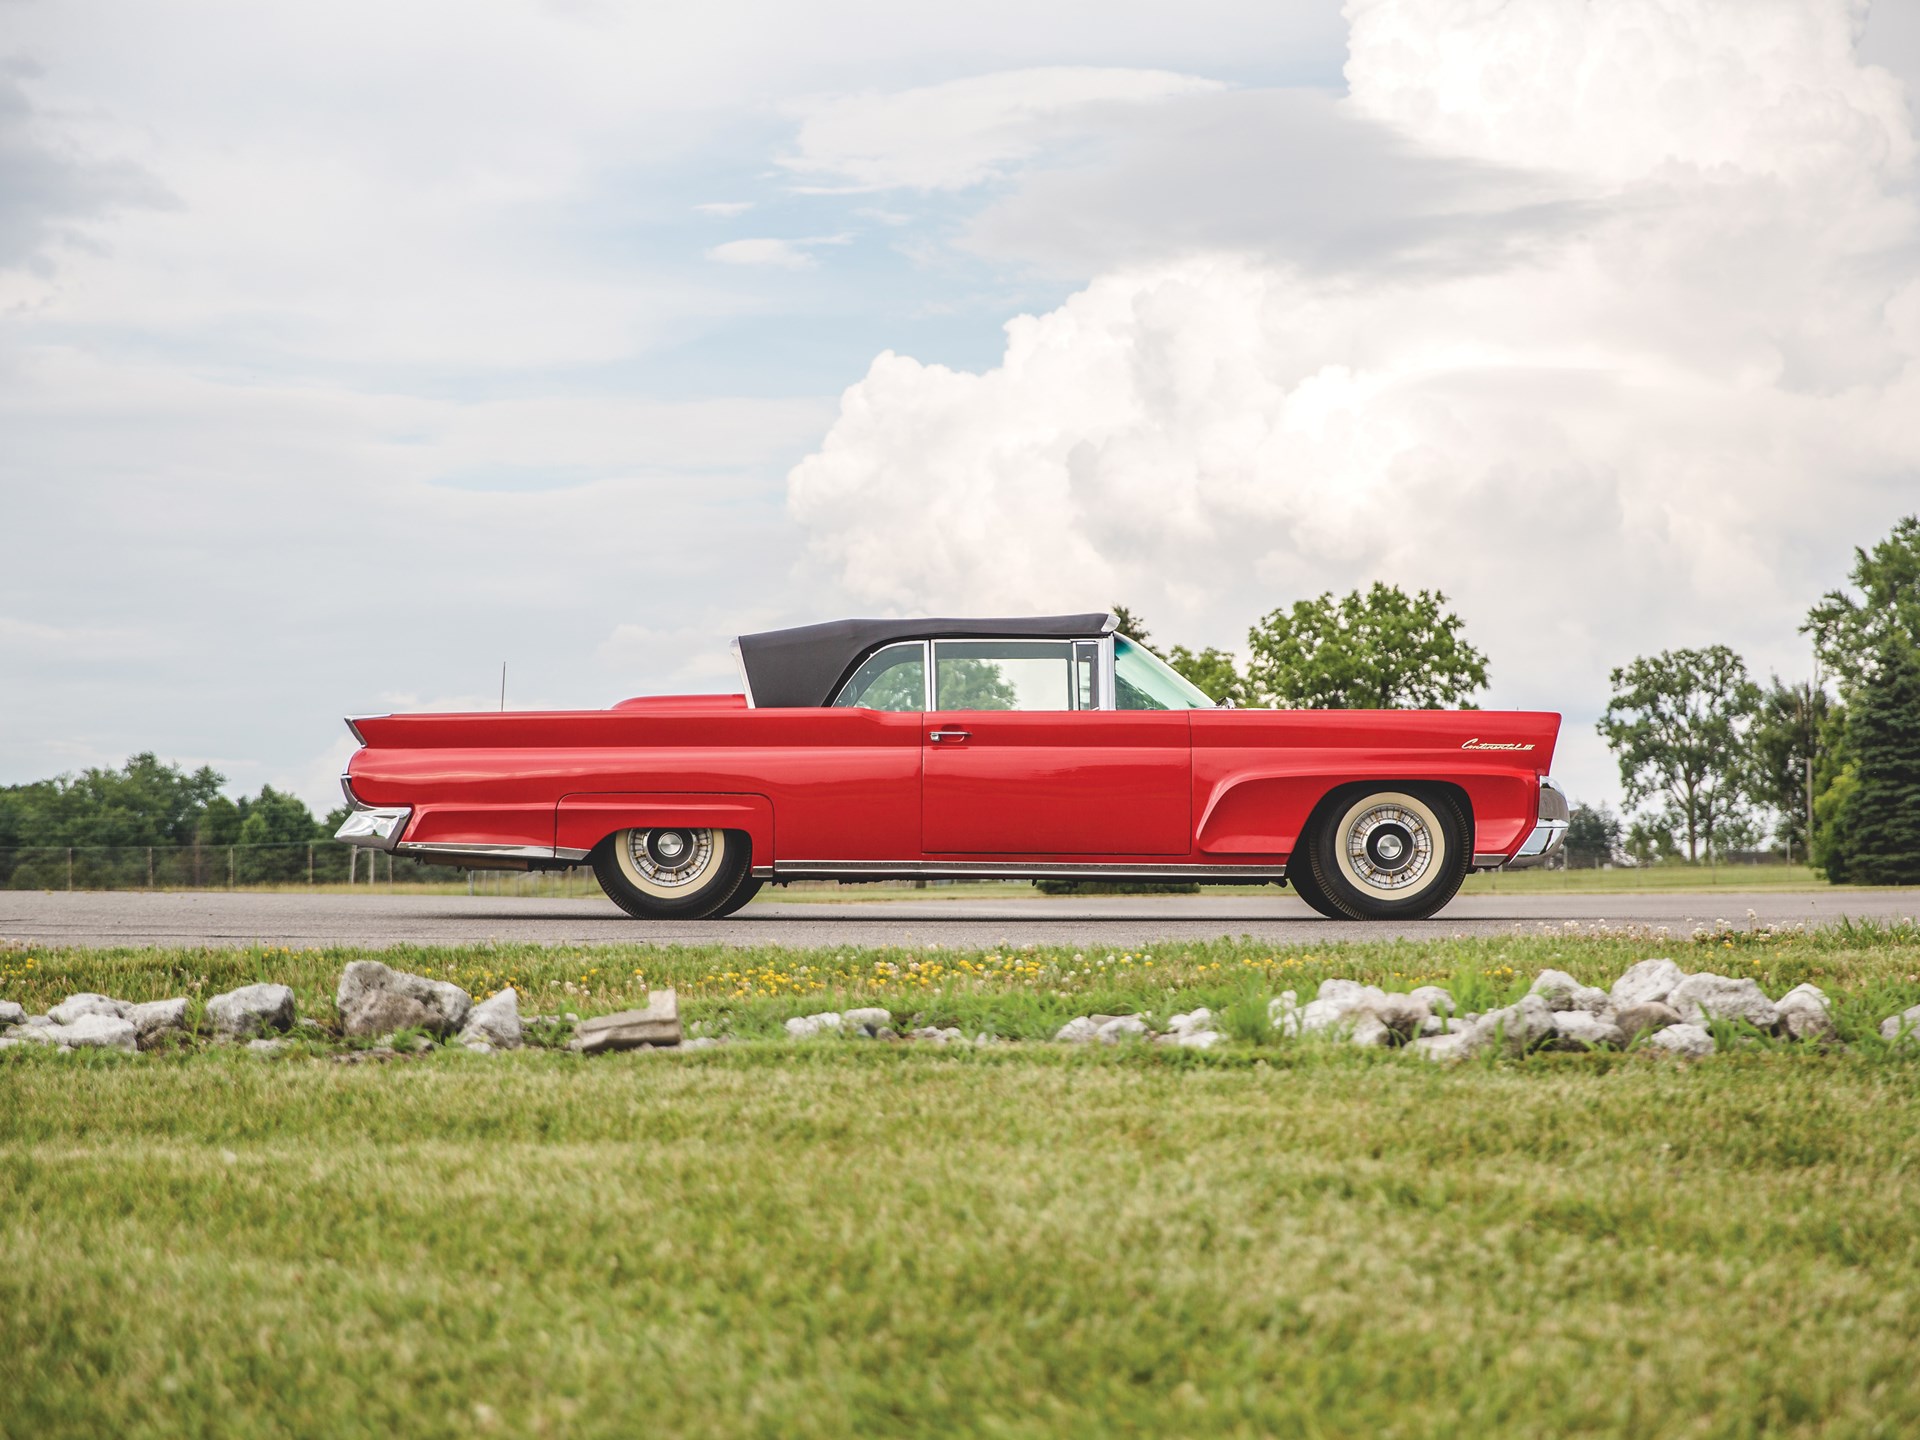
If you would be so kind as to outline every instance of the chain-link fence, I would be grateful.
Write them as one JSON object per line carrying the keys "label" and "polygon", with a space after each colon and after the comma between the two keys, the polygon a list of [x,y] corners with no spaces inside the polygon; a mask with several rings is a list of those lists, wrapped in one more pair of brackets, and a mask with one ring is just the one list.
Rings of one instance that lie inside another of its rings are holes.
{"label": "chain-link fence", "polygon": [[320,840],[311,842],[173,846],[127,846],[93,845],[0,848],[0,888],[60,890],[227,888],[267,885],[468,885],[471,872],[459,868],[423,865],[405,857]]}

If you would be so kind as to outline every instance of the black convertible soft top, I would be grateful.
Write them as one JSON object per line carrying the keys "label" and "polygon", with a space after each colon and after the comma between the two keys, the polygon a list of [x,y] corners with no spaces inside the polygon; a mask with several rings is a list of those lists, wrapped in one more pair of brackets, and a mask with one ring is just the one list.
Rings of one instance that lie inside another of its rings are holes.
{"label": "black convertible soft top", "polygon": [[1117,618],[1105,612],[1065,616],[975,619],[937,618],[897,619],[852,619],[739,636],[735,643],[746,676],[749,703],[757,707],[809,708],[826,706],[857,665],[880,646],[898,641],[943,638],[1014,638],[1091,639],[1117,628]]}

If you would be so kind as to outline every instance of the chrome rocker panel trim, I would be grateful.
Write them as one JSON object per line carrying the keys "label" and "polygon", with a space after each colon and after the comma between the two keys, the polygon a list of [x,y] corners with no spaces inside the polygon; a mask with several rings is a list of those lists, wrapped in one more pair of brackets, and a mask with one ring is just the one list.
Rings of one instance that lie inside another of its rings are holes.
{"label": "chrome rocker panel trim", "polygon": [[476,869],[517,869],[549,868],[582,863],[588,858],[589,851],[561,847],[473,842],[431,842],[427,843],[403,843],[394,847],[395,852],[424,864],[437,864]]}
{"label": "chrome rocker panel trim", "polygon": [[1139,863],[1035,863],[980,861],[905,861],[791,860],[753,869],[754,875],[778,881],[800,879],[848,879],[879,880],[900,878],[997,879],[1231,880],[1270,881],[1284,879],[1285,865],[1242,865]]}

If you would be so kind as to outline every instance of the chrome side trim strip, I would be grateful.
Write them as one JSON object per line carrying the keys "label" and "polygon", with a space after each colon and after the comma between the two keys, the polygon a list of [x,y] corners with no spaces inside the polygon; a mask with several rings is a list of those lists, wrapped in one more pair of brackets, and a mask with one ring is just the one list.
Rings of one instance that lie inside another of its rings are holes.
{"label": "chrome side trim strip", "polygon": [[1486,853],[1475,853],[1472,858],[1472,868],[1476,870],[1496,869],[1504,866],[1507,862],[1508,858],[1504,852],[1490,852]]}
{"label": "chrome side trim strip", "polygon": [[429,852],[436,854],[510,859],[581,861],[587,859],[588,851],[548,846],[470,842],[417,842],[402,844],[394,848],[401,854],[415,854]]}
{"label": "chrome side trim strip", "polygon": [[935,878],[1036,879],[1052,878],[1193,880],[1198,879],[1256,879],[1264,881],[1285,878],[1285,865],[1242,865],[1105,862],[1073,863],[972,861],[790,860],[777,862],[769,869],[773,879],[832,878]]}
{"label": "chrome side trim strip", "polygon": [[748,709],[757,708],[752,689],[750,676],[745,665],[739,638],[735,637],[731,643],[731,653],[740,675],[743,692]]}
{"label": "chrome side trim strip", "polygon": [[772,865],[752,865],[750,869],[750,877],[763,880],[774,878],[775,870]]}
{"label": "chrome side trim strip", "polygon": [[342,719],[352,734],[357,744],[365,747],[366,741],[359,727],[358,720],[366,718],[375,718],[364,716],[349,716]]}

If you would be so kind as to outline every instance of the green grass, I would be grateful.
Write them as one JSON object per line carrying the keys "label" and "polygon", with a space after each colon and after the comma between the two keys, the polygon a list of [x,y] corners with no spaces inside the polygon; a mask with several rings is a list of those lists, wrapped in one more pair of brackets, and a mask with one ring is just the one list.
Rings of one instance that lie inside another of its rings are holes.
{"label": "green grass", "polygon": [[[0,1052],[0,1435],[1339,1436],[1904,1437],[1919,1414],[1920,1046],[1897,1052],[1870,1034],[1875,1016],[1920,999],[1920,929],[1907,925],[1674,940],[1592,933],[1277,951],[1236,940],[1156,954],[628,949],[385,952],[408,968],[516,978],[539,1009],[618,1009],[650,985],[676,984],[689,1017],[746,1037],[776,1030],[783,1015],[866,1000],[908,1015],[1035,1035],[1066,1013],[1216,1003],[1240,1040],[1225,1051],[767,1041],[692,1054],[434,1053],[381,1065],[208,1049],[156,1056]],[[1781,988],[1814,977],[1839,998],[1848,1051],[1765,1045],[1689,1065],[1629,1052],[1431,1067],[1407,1056],[1273,1040],[1260,1023],[1265,995],[1337,974],[1401,985],[1438,976],[1481,1004],[1515,993],[1548,963],[1598,982],[1655,953]],[[38,1008],[76,988],[143,998],[278,978],[323,1017],[344,951],[27,951],[0,951],[0,993]]]}
{"label": "green grass", "polygon": [[1670,863],[1652,866],[1627,868],[1560,870],[1530,869],[1484,872],[1470,875],[1463,885],[1461,894],[1483,894],[1691,892],[1798,891],[1852,891],[1867,887],[1834,886],[1807,865],[1697,865]]}

